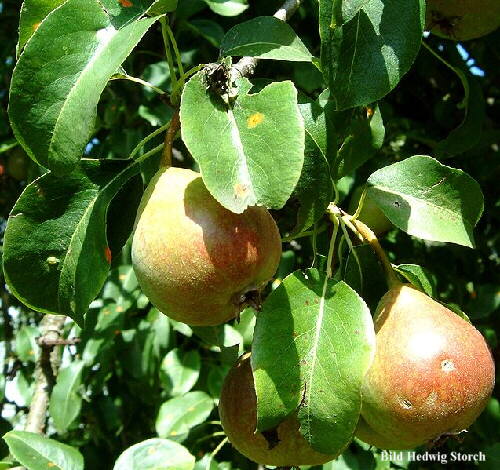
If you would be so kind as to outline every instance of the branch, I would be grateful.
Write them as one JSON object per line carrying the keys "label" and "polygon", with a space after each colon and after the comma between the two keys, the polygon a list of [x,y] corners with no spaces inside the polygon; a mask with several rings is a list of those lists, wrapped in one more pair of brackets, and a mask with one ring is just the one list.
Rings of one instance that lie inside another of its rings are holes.
{"label": "branch", "polygon": [[[245,56],[240,59],[231,69],[233,79],[245,76],[253,75],[257,64],[259,60],[258,58]],[[287,21],[295,12],[301,4],[302,0],[286,0],[273,16],[283,21]]]}
{"label": "branch", "polygon": [[40,353],[35,368],[35,387],[25,427],[25,431],[39,433],[43,433],[45,427],[47,410],[52,389],[54,385],[60,362],[59,353],[58,349],[54,349],[56,344],[62,344],[61,339],[63,327],[67,317],[63,315],[52,315],[46,314],[40,322],[40,327],[42,335],[38,340],[40,347]]}

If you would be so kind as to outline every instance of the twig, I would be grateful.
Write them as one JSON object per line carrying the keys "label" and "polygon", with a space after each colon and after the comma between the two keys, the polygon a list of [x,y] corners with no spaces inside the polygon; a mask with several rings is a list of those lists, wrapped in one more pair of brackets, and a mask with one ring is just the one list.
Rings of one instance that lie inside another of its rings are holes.
{"label": "twig", "polygon": [[25,431],[39,433],[43,433],[46,425],[46,416],[51,392],[55,383],[55,379],[60,364],[59,351],[55,347],[56,344],[60,344],[63,327],[67,317],[62,315],[52,315],[46,314],[40,322],[40,327],[42,335],[38,340],[41,350],[35,366],[35,386],[25,427]]}
{"label": "twig", "polygon": [[76,338],[64,339],[50,339],[41,337],[37,339],[37,344],[40,346],[46,346],[67,345],[74,345],[80,342],[82,338],[74,337]]}
{"label": "twig", "polygon": [[382,264],[386,277],[387,285],[391,288],[395,287],[401,284],[401,283],[393,268],[391,263],[373,231],[358,219],[350,219],[348,215],[343,215],[342,220],[349,226],[350,221],[357,231],[372,248]]}
{"label": "twig", "polygon": [[176,134],[180,127],[180,120],[179,109],[177,108],[174,113],[171,119],[169,127],[165,135],[165,139],[164,146],[162,154],[161,166],[167,168],[172,165],[172,151],[173,143]]}
{"label": "twig", "polygon": [[[240,59],[236,64],[232,66],[231,71],[233,79],[240,78],[238,77],[253,75],[257,64],[259,60],[258,58],[245,56]],[[287,21],[295,12],[301,4],[302,0],[286,0],[283,4],[273,16],[283,21]]]}

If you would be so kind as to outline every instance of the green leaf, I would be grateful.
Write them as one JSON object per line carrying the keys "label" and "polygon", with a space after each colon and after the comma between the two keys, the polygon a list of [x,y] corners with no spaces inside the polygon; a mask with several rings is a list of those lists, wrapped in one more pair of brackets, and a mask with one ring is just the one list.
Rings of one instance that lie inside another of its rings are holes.
{"label": "green leaf", "polygon": [[230,29],[225,35],[220,47],[222,56],[251,56],[263,59],[267,59],[308,62],[312,61],[313,57],[300,39],[289,25],[280,19],[270,16],[260,16],[239,24]]}
{"label": "green leaf", "polygon": [[148,314],[147,319],[151,324],[151,329],[154,333],[152,337],[153,342],[152,347],[153,353],[159,360],[165,349],[167,349],[170,341],[171,332],[170,331],[170,322],[168,317],[155,308],[152,308]]}
{"label": "green leaf", "polygon": [[500,290],[497,284],[492,283],[490,284],[476,285],[474,290],[471,294],[471,298],[465,308],[471,318],[475,319],[485,318],[497,311],[500,307]]}
{"label": "green leaf", "polygon": [[355,16],[342,26],[336,27],[332,25],[333,0],[321,0],[320,8],[321,64],[331,91],[331,98],[337,109],[344,109],[368,104],[381,98],[394,88],[413,63],[419,50],[424,24],[425,1],[421,0],[411,2],[403,8],[399,0],[371,0],[363,4]]}
{"label": "green leaf", "polygon": [[481,86],[477,79],[468,79],[466,74],[462,71],[454,68],[461,79],[465,89],[465,94],[464,101],[466,106],[464,119],[458,127],[450,132],[446,138],[438,143],[434,150],[437,158],[442,159],[450,158],[454,156],[462,153],[472,148],[480,141],[485,118],[485,102]]}
{"label": "green leaf", "polygon": [[168,393],[172,396],[182,395],[190,391],[197,381],[200,373],[201,362],[199,353],[195,350],[184,352],[175,347],[167,354],[161,364],[160,375],[161,380]]}
{"label": "green leaf", "polygon": [[243,343],[243,339],[240,333],[234,329],[230,324],[222,324],[222,325],[202,327],[197,326],[191,327],[194,334],[207,344],[212,346],[211,350],[219,352],[225,347],[230,347],[235,345],[239,345]]}
{"label": "green leaf", "polygon": [[195,465],[194,470],[232,470],[231,462],[224,462],[224,464],[229,464],[223,466],[218,464],[214,459],[212,455],[206,453],[200,460],[196,461]]}
{"label": "green leaf", "polygon": [[310,227],[323,216],[329,203],[333,198],[333,183],[329,164],[326,154],[326,143],[322,139],[326,136],[322,133],[317,133],[319,123],[325,120],[325,115],[322,109],[318,107],[317,103],[311,102],[298,105],[304,119],[305,127],[305,141],[304,162],[300,178],[288,202],[296,214],[296,221],[294,226],[286,235],[293,236]]}
{"label": "green leaf", "polygon": [[385,129],[379,107],[365,109],[355,115],[350,124],[348,134],[337,153],[333,167],[334,177],[337,180],[347,175],[353,174],[355,170],[375,155],[376,150],[382,147],[385,134]]}
{"label": "green leaf", "polygon": [[150,15],[160,15],[171,12],[175,11],[177,7],[178,0],[156,0],[149,9],[147,13]]}
{"label": "green leaf", "polygon": [[330,173],[330,167],[325,157],[312,139],[306,134],[304,158],[304,164],[300,178],[290,198],[292,204],[298,203],[298,209],[296,209],[296,221],[295,225],[287,235],[291,237],[309,228],[323,216],[328,205],[333,198],[333,183]]}
{"label": "green leaf", "polygon": [[119,457],[115,463],[113,470],[193,470],[195,463],[195,457],[191,455],[187,449],[181,445],[168,439],[159,439],[149,439],[134,445],[125,450]]}
{"label": "green leaf", "polygon": [[[111,22],[117,29],[121,28],[131,23],[139,18],[154,7],[154,0],[100,0],[108,15],[110,16]],[[173,3],[169,0],[166,0],[168,4]]]}
{"label": "green leaf", "polygon": [[481,470],[493,470],[497,469],[500,464],[500,443],[495,443],[490,445],[484,449],[485,458],[484,461],[480,462],[478,468]]}
{"label": "green leaf", "polygon": [[367,4],[371,0],[320,0],[320,8],[325,9],[325,14],[328,9],[331,9],[331,28],[339,27],[353,19],[360,9]]}
{"label": "green leaf", "polygon": [[57,378],[57,382],[52,392],[50,399],[49,413],[53,420],[54,425],[58,433],[62,434],[66,432],[69,427],[80,413],[82,401],[82,396],[78,393],[81,385],[82,373],[85,363],[77,360],[59,371]]}
{"label": "green leaf", "polygon": [[17,55],[19,55],[27,42],[40,25],[43,20],[55,9],[61,5],[66,0],[24,0],[21,8],[19,24],[19,39],[17,47]]}
{"label": "green leaf", "polygon": [[296,90],[290,81],[272,83],[256,94],[247,94],[252,84],[246,79],[239,80],[239,95],[230,109],[219,96],[211,95],[207,89],[203,71],[195,75],[186,85],[182,94],[181,107],[182,139],[199,165],[205,184],[214,197],[223,205],[234,212],[241,213],[250,205],[261,205],[271,208],[281,208],[290,196],[300,176],[304,157],[304,124],[298,108]]}
{"label": "green leaf", "polygon": [[156,422],[156,431],[160,437],[167,437],[175,440],[184,438],[191,428],[205,421],[210,414],[214,406],[213,399],[205,393],[200,391],[195,391],[169,400],[162,404]]}
{"label": "green leaf", "polygon": [[384,273],[376,256],[371,246],[367,244],[356,246],[349,252],[345,265],[343,280],[350,286],[363,298],[370,308],[374,309],[387,287]]}
{"label": "green leaf", "polygon": [[359,416],[361,404],[361,383],[373,357],[375,342],[375,335],[371,316],[368,307],[355,291],[342,281],[337,283],[315,269],[310,269],[304,274],[298,271],[289,275],[267,299],[257,318],[251,357],[257,396],[257,429],[262,431],[274,427],[297,408],[301,433],[317,451],[328,454],[338,454],[352,438]]}
{"label": "green leaf", "polygon": [[194,19],[187,23],[186,21],[186,27],[205,38],[215,47],[219,48],[219,47],[224,36],[224,29],[217,23],[211,20],[203,19]]}
{"label": "green leaf", "polygon": [[58,442],[36,433],[21,431],[11,431],[2,437],[7,442],[10,451],[17,461],[18,461],[29,470],[46,470],[49,468],[55,470],[84,470],[84,464],[83,458],[76,448]]}
{"label": "green leaf", "polygon": [[12,138],[0,143],[0,154],[7,152],[16,147],[19,145],[16,139]]}
{"label": "green leaf", "polygon": [[470,247],[474,246],[473,229],[483,212],[483,195],[477,182],[463,171],[443,165],[431,157],[417,155],[378,170],[368,178],[368,195],[381,209],[392,223],[409,234],[424,239],[443,242],[451,242]]}
{"label": "green leaf", "polygon": [[229,366],[218,364],[210,368],[207,379],[207,389],[211,396],[215,399],[219,399],[221,393],[222,387],[225,377],[230,370]]}
{"label": "green leaf", "polygon": [[68,0],[43,21],[27,45],[17,64],[12,79],[10,91],[9,116],[16,137],[28,153],[35,161],[59,174],[72,170],[77,163],[93,131],[97,105],[100,95],[108,81],[156,19],[146,19],[137,21],[119,31],[115,29],[97,0]]}
{"label": "green leaf", "polygon": [[108,208],[106,222],[106,235],[111,252],[116,259],[120,253],[132,233],[138,207],[144,191],[143,181],[140,174],[136,174],[123,184],[123,185],[112,199]]}
{"label": "green leaf", "polygon": [[99,292],[107,276],[111,255],[106,238],[106,214],[110,202],[121,186],[139,171],[139,164],[121,160],[92,160],[84,159],[79,166],[71,175],[61,178],[48,173],[27,186],[13,208],[5,233],[3,263],[6,280],[13,294],[29,307],[41,312],[68,315],[81,324],[89,304]]}
{"label": "green leaf", "polygon": [[218,14],[222,16],[236,16],[240,14],[248,8],[247,0],[204,0],[211,10]]}
{"label": "green leaf", "polygon": [[432,274],[424,268],[416,264],[401,264],[396,266],[395,265],[395,270],[403,276],[414,286],[431,297],[436,297],[436,282]]}
{"label": "green leaf", "polygon": [[15,338],[15,347],[16,353],[20,360],[24,362],[35,362],[38,355],[39,347],[36,340],[40,335],[39,329],[35,326],[23,325],[17,332]]}

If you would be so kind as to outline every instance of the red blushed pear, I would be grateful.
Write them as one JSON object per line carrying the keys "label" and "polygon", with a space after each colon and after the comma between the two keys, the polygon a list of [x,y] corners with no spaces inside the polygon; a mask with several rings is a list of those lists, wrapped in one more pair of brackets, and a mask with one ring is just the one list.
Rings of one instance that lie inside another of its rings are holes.
{"label": "red blushed pear", "polygon": [[320,465],[336,458],[336,455],[323,454],[313,450],[299,432],[299,423],[294,413],[278,425],[272,438],[268,440],[263,434],[255,431],[257,423],[257,402],[252,371],[250,361],[250,354],[246,354],[235,364],[226,377],[223,385],[219,403],[219,410],[222,426],[231,444],[241,453],[251,460],[259,464],[283,467],[293,467],[301,465]]}
{"label": "red blushed pear", "polygon": [[410,285],[398,283],[394,285],[379,303],[374,320],[376,335],[376,352],[374,361],[366,376],[362,390],[363,400],[361,418],[356,433],[361,440],[384,449],[408,449],[434,441],[442,436],[457,434],[470,426],[484,409],[494,387],[495,371],[491,353],[482,335],[469,323],[451,311]]}
{"label": "red blushed pear", "polygon": [[141,200],[135,225],[132,247],[132,264],[143,292],[158,309],[173,319],[192,325],[206,326],[221,324],[235,317],[249,296],[263,288],[276,271],[281,255],[281,240],[276,224],[267,210],[262,207],[251,207],[240,214],[233,213],[218,203],[207,190],[199,173],[179,168],[162,168],[151,180]]}

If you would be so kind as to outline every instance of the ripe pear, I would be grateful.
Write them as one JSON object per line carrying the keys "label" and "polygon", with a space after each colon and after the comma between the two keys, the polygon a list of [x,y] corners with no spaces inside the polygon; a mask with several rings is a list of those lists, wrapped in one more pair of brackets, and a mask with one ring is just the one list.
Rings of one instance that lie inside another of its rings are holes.
{"label": "ripe pear", "polygon": [[497,29],[500,25],[500,2],[497,0],[427,0],[426,21],[427,27],[435,34],[442,37],[458,41],[463,41],[481,37]]}
{"label": "ripe pear", "polygon": [[299,424],[295,413],[279,424],[269,441],[261,432],[255,432],[257,421],[256,396],[250,360],[250,354],[244,354],[229,372],[225,379],[222,389],[219,404],[219,412],[223,428],[229,440],[238,451],[249,459],[262,465],[289,467],[304,465],[320,465],[335,459],[335,455],[322,454],[312,449],[308,443],[299,432]]}
{"label": "ripe pear", "polygon": [[[382,235],[390,230],[393,226],[392,224],[375,202],[370,197],[368,192],[364,199],[362,208],[358,218],[358,219],[366,225],[377,235]],[[363,192],[363,187],[361,186],[356,188],[352,195],[348,211],[352,216],[356,211]]]}
{"label": "ripe pear", "polygon": [[235,317],[249,296],[261,289],[275,273],[281,256],[281,240],[276,224],[267,210],[262,207],[251,207],[240,214],[233,213],[219,204],[207,190],[199,173],[190,170],[177,168],[161,168],[151,180],[141,200],[135,225],[132,246],[132,264],[142,290],[155,307],[173,319],[192,325],[201,326],[218,325]]}
{"label": "ripe pear", "polygon": [[392,288],[382,298],[375,313],[376,349],[374,360],[365,378],[362,389],[363,402],[360,421],[356,433],[361,440],[381,448],[390,449],[409,449],[427,443],[431,443],[442,436],[458,433],[470,426],[485,407],[493,389],[495,378],[494,363],[489,349],[483,337],[470,323],[418,290],[407,284],[401,284]]}

